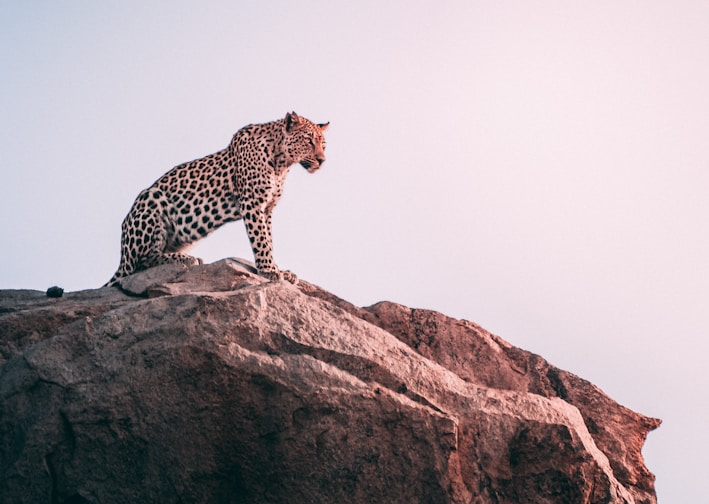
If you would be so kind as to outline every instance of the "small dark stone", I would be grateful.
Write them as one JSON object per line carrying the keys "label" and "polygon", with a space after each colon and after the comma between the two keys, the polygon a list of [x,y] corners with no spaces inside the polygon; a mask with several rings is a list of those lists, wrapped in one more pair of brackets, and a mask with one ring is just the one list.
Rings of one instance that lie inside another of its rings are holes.
{"label": "small dark stone", "polygon": [[58,286],[53,286],[49,288],[48,288],[46,292],[47,297],[54,298],[58,298],[63,296],[64,289]]}

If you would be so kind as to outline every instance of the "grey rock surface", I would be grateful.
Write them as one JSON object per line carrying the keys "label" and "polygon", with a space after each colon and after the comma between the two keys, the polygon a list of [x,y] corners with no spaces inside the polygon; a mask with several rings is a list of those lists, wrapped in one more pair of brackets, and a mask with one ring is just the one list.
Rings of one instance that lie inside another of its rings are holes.
{"label": "grey rock surface", "polygon": [[640,451],[647,433],[660,423],[620,406],[593,385],[515,347],[472,323],[387,302],[360,309],[312,284],[264,281],[246,261],[227,260],[192,267],[162,266],[122,279],[121,287],[66,293],[59,299],[34,291],[0,291],[0,494],[3,502],[54,503],[171,502],[606,503],[655,503],[654,478],[644,465]]}

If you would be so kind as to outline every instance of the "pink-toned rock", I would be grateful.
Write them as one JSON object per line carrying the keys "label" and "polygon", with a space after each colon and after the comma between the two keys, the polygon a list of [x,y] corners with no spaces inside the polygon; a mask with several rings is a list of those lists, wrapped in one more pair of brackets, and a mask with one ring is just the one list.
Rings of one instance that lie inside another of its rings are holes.
{"label": "pink-toned rock", "polygon": [[550,398],[557,397],[578,408],[594,441],[609,459],[615,476],[633,495],[637,502],[655,502],[654,477],[645,467],[641,452],[647,433],[661,425],[659,420],[641,415],[618,404],[589,382],[553,366],[537,355],[517,348],[473,323],[454,319],[430,310],[416,310],[392,303],[382,302],[366,309],[376,317],[373,322],[414,348],[424,356],[441,364],[468,382],[499,389],[527,392]]}
{"label": "pink-toned rock", "polygon": [[0,495],[9,502],[283,502],[626,503],[655,502],[652,476],[644,466],[639,452],[647,433],[659,423],[619,406],[592,385],[504,342],[471,323],[390,303],[360,309],[308,283],[266,282],[244,262],[228,260],[190,268],[158,267],[122,280],[121,287],[70,293],[54,300],[30,291],[0,291]]}

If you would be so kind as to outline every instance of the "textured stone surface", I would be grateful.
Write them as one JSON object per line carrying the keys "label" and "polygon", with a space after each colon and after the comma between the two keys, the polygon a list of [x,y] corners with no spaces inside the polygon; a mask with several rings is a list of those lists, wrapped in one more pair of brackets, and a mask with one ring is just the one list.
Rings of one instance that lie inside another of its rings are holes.
{"label": "textured stone surface", "polygon": [[0,495],[8,502],[324,502],[587,503],[655,502],[652,477],[639,454],[647,432],[660,423],[621,407],[589,383],[505,342],[471,323],[386,302],[360,309],[308,283],[265,282],[245,263],[227,259],[207,266],[155,268],[122,280],[121,290],[112,288],[75,292],[54,299],[35,291],[0,291]]}

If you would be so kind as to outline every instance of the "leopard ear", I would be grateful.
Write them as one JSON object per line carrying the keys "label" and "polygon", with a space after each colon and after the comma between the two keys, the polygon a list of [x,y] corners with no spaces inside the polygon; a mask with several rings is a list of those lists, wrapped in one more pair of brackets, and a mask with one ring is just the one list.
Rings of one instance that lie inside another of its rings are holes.
{"label": "leopard ear", "polygon": [[320,129],[321,131],[325,131],[329,125],[329,120],[328,122],[319,124],[317,125]]}
{"label": "leopard ear", "polygon": [[298,125],[301,121],[300,117],[294,112],[290,112],[292,113],[287,113],[285,119],[285,128],[288,133],[293,127]]}

